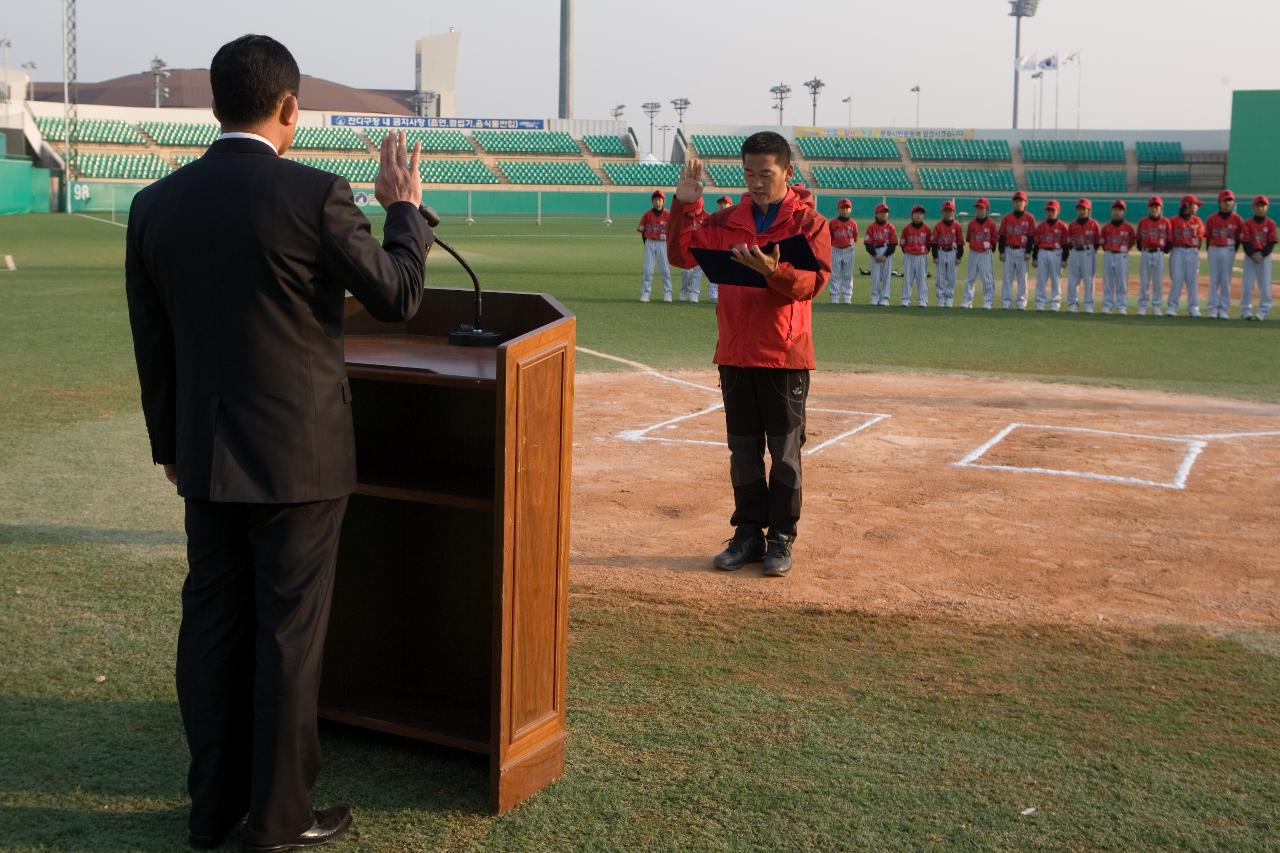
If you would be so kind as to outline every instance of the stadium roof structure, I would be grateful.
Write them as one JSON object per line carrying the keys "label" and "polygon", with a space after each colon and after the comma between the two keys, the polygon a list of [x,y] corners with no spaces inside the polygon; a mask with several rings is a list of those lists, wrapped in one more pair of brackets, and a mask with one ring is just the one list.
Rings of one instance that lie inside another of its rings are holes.
{"label": "stadium roof structure", "polygon": [[[306,110],[413,115],[409,100],[411,92],[396,90],[364,90],[308,75],[301,75],[300,107]],[[154,105],[154,79],[148,71],[94,83],[82,82],[78,85],[79,103],[129,107],[150,107]],[[170,94],[162,105],[170,107],[211,108],[212,100],[208,69],[173,69],[165,82]],[[34,83],[34,101],[61,101],[63,97],[62,81]]]}

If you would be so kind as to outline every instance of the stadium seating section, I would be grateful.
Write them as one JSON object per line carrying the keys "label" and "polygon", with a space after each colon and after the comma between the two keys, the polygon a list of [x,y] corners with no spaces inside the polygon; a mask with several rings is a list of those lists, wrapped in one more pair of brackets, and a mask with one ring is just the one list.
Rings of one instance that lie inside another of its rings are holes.
{"label": "stadium seating section", "polygon": [[1027,169],[1028,190],[1036,192],[1061,192],[1082,193],[1086,192],[1123,193],[1127,190],[1126,172],[1118,169],[1094,170]]}
{"label": "stadium seating section", "polygon": [[815,182],[820,188],[841,189],[866,189],[907,190],[912,189],[912,184],[905,170],[900,167],[858,168],[846,166],[834,166],[814,165],[812,169]]}
{"label": "stadium seating section", "polygon": [[81,151],[75,162],[75,170],[82,178],[112,178],[142,180],[151,180],[163,177],[172,170],[171,163],[154,154],[125,154]]}
{"label": "stadium seating section", "polygon": [[367,145],[355,132],[345,127],[299,126],[296,130],[292,148],[298,149],[323,150],[367,150]]}
{"label": "stadium seating section", "polygon": [[499,165],[502,171],[511,182],[517,184],[566,185],[600,185],[604,183],[584,160],[566,160],[545,162],[531,161],[500,161]]}
{"label": "stadium seating section", "polygon": [[919,171],[923,188],[927,190],[970,191],[1014,191],[1016,187],[1012,170],[1001,169],[932,168],[923,166]]}
{"label": "stadium seating section", "polygon": [[[466,135],[459,131],[431,129],[419,130],[406,130],[406,144],[411,147],[418,142],[422,142],[422,151],[433,153],[461,153],[474,154],[476,150]],[[381,143],[382,139],[391,129],[366,129],[365,135],[375,147]]]}
{"label": "stadium seating section", "polygon": [[[81,119],[77,122],[79,142],[84,143],[127,145],[144,145],[145,141],[131,124],[119,119]],[[66,138],[64,121],[60,118],[49,118],[37,117],[36,123],[41,134],[47,141],[62,141]]]}
{"label": "stadium seating section", "polygon": [[419,163],[423,181],[427,183],[485,184],[498,184],[500,179],[480,160],[424,160]]}
{"label": "stadium seating section", "polygon": [[1184,156],[1181,142],[1157,141],[1137,141],[1136,146],[1137,162],[1142,163],[1180,163],[1184,161]]}
{"label": "stadium seating section", "polygon": [[209,123],[165,122],[145,121],[140,124],[142,130],[160,145],[168,147],[206,147],[214,142],[220,130],[217,124]]}
{"label": "stadium seating section", "polygon": [[1022,159],[1027,162],[1112,162],[1123,163],[1125,159],[1124,144],[1119,140],[1024,140],[1021,144]]}
{"label": "stadium seating section", "polygon": [[1190,178],[1189,170],[1185,169],[1156,168],[1152,166],[1139,167],[1138,176],[1138,183],[1142,184],[1160,187],[1185,187],[1189,184]]}
{"label": "stadium seating section", "polygon": [[609,135],[583,135],[583,141],[590,152],[597,155],[618,156],[627,156],[631,153],[621,137]]}
{"label": "stadium seating section", "polygon": [[[745,181],[741,164],[708,163],[707,167],[711,178],[710,183],[716,186],[740,188],[745,187]],[[808,186],[808,182],[797,164],[792,163],[795,167],[792,185],[797,183]]]}
{"label": "stadium seating section", "polygon": [[746,138],[745,136],[731,135],[721,135],[693,134],[690,140],[699,157],[712,158],[741,158],[741,147]]}
{"label": "stadium seating section", "polygon": [[525,131],[507,131],[475,130],[474,139],[488,152],[498,154],[579,154],[580,150],[576,141],[567,132]]}
{"label": "stadium seating section", "polygon": [[372,182],[378,171],[378,161],[370,158],[326,158],[318,157],[298,156],[290,158],[300,163],[319,169],[340,175],[351,182]]}
{"label": "stadium seating section", "polygon": [[858,160],[900,160],[898,147],[893,140],[882,138],[844,138],[822,137],[800,137],[797,141],[800,150],[805,158],[815,159]]}
{"label": "stadium seating section", "polygon": [[909,139],[907,143],[909,154],[914,160],[937,161],[1011,161],[1011,153],[1007,140],[999,140],[947,138],[936,139]]}
{"label": "stadium seating section", "polygon": [[604,163],[603,169],[613,183],[625,186],[640,186],[673,187],[678,180],[680,167],[676,164],[666,163],[614,163]]}

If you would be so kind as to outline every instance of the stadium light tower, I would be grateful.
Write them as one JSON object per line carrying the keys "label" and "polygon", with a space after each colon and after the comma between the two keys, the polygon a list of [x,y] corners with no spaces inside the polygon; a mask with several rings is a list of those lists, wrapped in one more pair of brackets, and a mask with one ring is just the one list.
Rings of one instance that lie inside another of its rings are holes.
{"label": "stadium light tower", "polygon": [[652,154],[653,148],[654,119],[661,109],[661,103],[654,101],[642,103],[642,110],[649,118],[649,150]]}
{"label": "stadium light tower", "polygon": [[816,127],[816,111],[819,93],[826,85],[823,81],[815,76],[814,78],[804,83],[804,86],[809,90],[812,101],[812,124]]}
{"label": "stadium light tower", "polygon": [[76,0],[63,0],[63,35],[64,119],[64,156],[63,187],[65,195],[65,211],[69,216],[72,212],[72,175],[78,163],[79,126],[78,121],[78,64]]}
{"label": "stadium light tower", "polygon": [[662,149],[664,153],[663,158],[662,158],[664,162],[668,161],[669,155],[669,150],[667,146],[667,133],[675,128],[669,124],[665,124],[657,127],[662,133]]}
{"label": "stadium light tower", "polygon": [[1020,40],[1021,22],[1024,17],[1033,17],[1037,11],[1039,0],[1008,0],[1011,7],[1010,16],[1015,17],[1015,34],[1013,104],[1012,129],[1018,129],[1018,105],[1021,52],[1020,47]]}
{"label": "stadium light tower", "polygon": [[150,61],[149,71],[153,78],[154,107],[160,108],[162,97],[166,99],[169,97],[169,91],[167,87],[163,86],[162,81],[170,76],[167,64],[157,56]]}
{"label": "stadium light tower", "polygon": [[851,129],[852,125],[852,96],[850,95],[842,99],[842,102],[848,106],[848,112],[847,127]]}
{"label": "stadium light tower", "polygon": [[572,60],[573,38],[573,0],[561,0],[560,55],[559,98],[559,119],[572,119]]}
{"label": "stadium light tower", "polygon": [[683,118],[684,112],[691,106],[691,100],[687,98],[682,97],[672,100],[671,104],[676,111],[678,116],[678,125],[683,127]]}
{"label": "stadium light tower", "polygon": [[37,64],[33,61],[29,61],[23,63],[20,67],[29,72],[28,91],[27,101],[34,101],[34,73],[37,68]]}
{"label": "stadium light tower", "polygon": [[622,104],[617,104],[611,112],[614,119],[620,121],[623,117],[626,105]]}
{"label": "stadium light tower", "polygon": [[769,91],[777,103],[772,108],[778,111],[778,125],[781,126],[783,122],[783,113],[785,100],[789,97],[791,90],[791,86],[781,83],[772,87]]}

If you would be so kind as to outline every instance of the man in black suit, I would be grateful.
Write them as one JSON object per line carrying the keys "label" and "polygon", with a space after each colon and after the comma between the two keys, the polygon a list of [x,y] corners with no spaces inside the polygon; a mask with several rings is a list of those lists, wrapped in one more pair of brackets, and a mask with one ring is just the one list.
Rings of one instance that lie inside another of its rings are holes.
{"label": "man in black suit", "polygon": [[276,851],[320,844],[338,837],[352,824],[348,808],[314,810],[310,796],[320,765],[317,700],[340,526],[356,477],[350,390],[345,370],[342,327],[345,290],[351,292],[377,318],[393,322],[414,316],[421,300],[426,251],[433,235],[420,214],[419,144],[409,158],[402,132],[384,137],[375,194],[386,211],[383,244],[376,243],[345,179],[280,157],[293,141],[298,115],[299,68],[286,47],[265,36],[248,35],[222,46],[210,64],[214,111],[224,132],[203,157],[140,191],[132,204],[127,237],[126,286],[142,400],[153,455],[186,502],[189,571],[184,585],[176,667],[177,692],[191,756],[189,841],[196,847],[219,847],[246,817],[245,850]]}

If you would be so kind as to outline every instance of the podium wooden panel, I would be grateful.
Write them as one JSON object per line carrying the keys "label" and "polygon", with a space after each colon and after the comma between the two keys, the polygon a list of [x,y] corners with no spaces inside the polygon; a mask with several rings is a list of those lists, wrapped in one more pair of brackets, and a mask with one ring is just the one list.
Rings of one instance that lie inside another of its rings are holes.
{"label": "podium wooden panel", "polygon": [[349,298],[345,327],[357,451],[358,485],[344,520],[320,698],[321,718],[490,755],[490,809],[500,814],[564,774],[568,556],[575,320],[557,301],[543,294],[485,293],[485,326],[515,334],[497,349],[450,346],[446,335],[473,314],[472,291],[428,289],[416,318],[404,323],[380,323]]}

